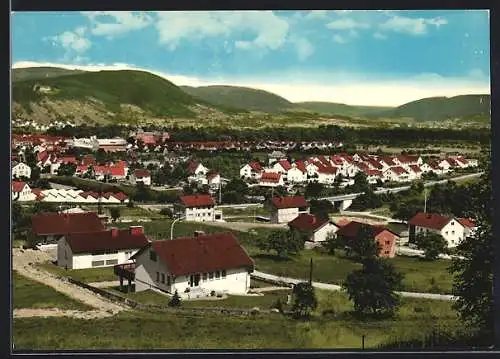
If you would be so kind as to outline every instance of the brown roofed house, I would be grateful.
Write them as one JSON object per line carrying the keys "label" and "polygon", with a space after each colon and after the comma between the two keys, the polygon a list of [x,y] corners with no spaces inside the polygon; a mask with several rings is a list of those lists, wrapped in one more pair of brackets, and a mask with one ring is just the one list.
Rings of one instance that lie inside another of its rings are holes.
{"label": "brown roofed house", "polygon": [[303,196],[288,196],[286,197],[275,197],[270,199],[266,204],[270,214],[271,223],[287,223],[293,220],[298,216],[303,213],[309,213],[309,205]]}
{"label": "brown roofed house", "polygon": [[288,223],[289,229],[294,229],[307,234],[308,241],[315,242],[322,242],[326,241],[327,237],[330,233],[336,233],[339,228],[338,226],[328,219],[321,219],[312,214],[302,213],[297,217],[293,220]]}

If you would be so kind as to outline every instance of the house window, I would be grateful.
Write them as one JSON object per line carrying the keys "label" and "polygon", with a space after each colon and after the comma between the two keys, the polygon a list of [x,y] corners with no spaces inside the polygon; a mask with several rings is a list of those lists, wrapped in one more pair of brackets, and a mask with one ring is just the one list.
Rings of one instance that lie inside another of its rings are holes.
{"label": "house window", "polygon": [[92,264],[92,268],[93,267],[103,266],[104,264],[104,260],[100,260],[98,261],[92,261],[91,266]]}
{"label": "house window", "polygon": [[203,281],[207,281],[208,273],[204,272],[206,273],[203,273],[202,278]]}
{"label": "house window", "polygon": [[222,278],[226,278],[226,270],[222,270]]}
{"label": "house window", "polygon": [[209,280],[213,280],[214,278],[214,273],[213,272],[209,272]]}
{"label": "house window", "polygon": [[389,253],[389,251],[387,250],[383,253],[386,255],[390,254]]}
{"label": "house window", "polygon": [[456,234],[455,233],[454,229],[452,232],[452,235]]}
{"label": "house window", "polygon": [[390,245],[390,241],[388,240],[386,240],[385,243],[386,245]]}
{"label": "house window", "polygon": [[150,250],[150,260],[155,262],[157,261],[157,257],[156,253],[152,250]]}
{"label": "house window", "polygon": [[170,286],[171,284],[171,276],[169,275],[167,275],[167,286]]}
{"label": "house window", "polygon": [[454,225],[456,223],[452,222],[451,221],[451,225]]}
{"label": "house window", "polygon": [[110,260],[106,260],[106,264],[109,265],[114,265],[118,264],[118,259],[112,259]]}
{"label": "house window", "polygon": [[161,283],[163,283],[164,285],[165,281],[165,274],[163,273],[161,273]]}
{"label": "house window", "polygon": [[160,278],[160,273],[158,272],[156,272],[156,282],[159,282]]}
{"label": "house window", "polygon": [[448,231],[446,231],[445,234],[448,235]]}
{"label": "house window", "polygon": [[218,279],[220,278],[220,273],[221,272],[217,271],[215,273],[215,278]]}

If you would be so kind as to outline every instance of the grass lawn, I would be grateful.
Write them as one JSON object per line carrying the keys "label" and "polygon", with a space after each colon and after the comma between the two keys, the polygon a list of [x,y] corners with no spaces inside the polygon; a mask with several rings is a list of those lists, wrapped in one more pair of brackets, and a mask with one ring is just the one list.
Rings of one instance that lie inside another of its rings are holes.
{"label": "grass lawn", "polygon": [[393,218],[392,217],[393,213],[389,208],[389,206],[382,206],[382,207],[372,210],[370,210],[371,214],[389,217]]}
{"label": "grass lawn", "polygon": [[113,272],[113,267],[90,268],[86,269],[65,270],[64,268],[59,267],[55,264],[46,262],[38,265],[48,271],[54,274],[66,277],[70,277],[77,280],[87,283],[107,281],[114,281],[119,279]]}
{"label": "grass lawn", "polygon": [[21,275],[16,272],[13,272],[13,285],[12,300],[14,309],[29,308],[43,309],[52,308],[78,310],[90,310],[92,308],[57,291],[36,281],[34,281]]}
{"label": "grass lawn", "polygon": [[413,299],[403,299],[401,308],[395,318],[383,320],[355,320],[350,314],[352,305],[343,293],[316,290],[319,305],[310,321],[298,321],[274,313],[267,315],[261,314],[256,317],[237,317],[207,313],[201,314],[175,313],[157,313],[138,311],[124,312],[110,318],[89,321],[66,318],[20,318],[13,321],[13,338],[16,349],[130,349],[145,350],[153,348],[188,349],[232,348],[251,349],[271,349],[345,348],[360,349],[362,335],[365,335],[365,346],[370,349],[395,340],[420,339],[435,326],[442,328],[457,328],[459,323],[448,302]]}
{"label": "grass lawn", "polygon": [[[126,206],[117,206],[120,211],[120,218],[164,218],[166,217],[162,215],[157,211],[150,211],[146,209],[136,206],[131,208]],[[111,214],[110,209],[113,207],[104,207],[103,212],[111,218]],[[96,211],[97,213],[98,207],[90,205],[91,206],[86,206],[89,210]]]}
{"label": "grass lawn", "polygon": [[[286,259],[280,259],[273,255],[267,254],[254,249],[251,257],[255,260],[257,270],[282,276],[307,279],[309,275],[310,258],[313,258],[313,280],[315,281],[335,284],[339,284],[344,281],[348,274],[355,269],[362,268],[360,264],[344,257],[342,251],[337,251],[335,256],[327,255],[314,250],[304,250],[298,255],[290,257]],[[403,283],[406,291],[444,293],[451,293],[452,281],[452,275],[448,273],[447,268],[451,264],[449,260],[438,260],[430,262],[416,258],[408,257],[397,257],[387,260],[395,265],[397,269],[405,275]]]}
{"label": "grass lawn", "polygon": [[223,214],[223,216],[268,216],[269,214],[268,210],[267,210],[262,206],[251,206],[253,207],[243,208],[222,208]]}

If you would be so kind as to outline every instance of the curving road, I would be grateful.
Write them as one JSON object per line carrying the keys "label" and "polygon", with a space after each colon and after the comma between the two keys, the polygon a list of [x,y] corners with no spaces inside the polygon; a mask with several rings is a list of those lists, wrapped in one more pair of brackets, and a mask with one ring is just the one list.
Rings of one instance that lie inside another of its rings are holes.
{"label": "curving road", "polygon": [[[258,271],[254,271],[251,276],[257,279],[265,279],[284,283],[289,284],[295,284],[306,281],[305,279],[301,279],[285,277],[282,277],[271,274]],[[438,294],[430,293],[406,292],[396,292],[403,297],[408,297],[426,299],[451,301],[457,299],[451,295]],[[324,283],[318,282],[312,282],[313,286],[317,288],[326,290],[335,291],[341,291],[341,286],[333,284]]]}

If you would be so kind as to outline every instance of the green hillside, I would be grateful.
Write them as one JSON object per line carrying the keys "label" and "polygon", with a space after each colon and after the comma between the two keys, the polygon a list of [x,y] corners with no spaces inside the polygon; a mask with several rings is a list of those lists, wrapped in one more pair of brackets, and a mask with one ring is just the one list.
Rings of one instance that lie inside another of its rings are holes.
{"label": "green hillside", "polygon": [[321,102],[299,102],[294,105],[303,109],[312,111],[318,113],[332,115],[338,115],[356,117],[360,116],[364,116],[371,113],[389,110],[393,107],[371,106],[362,106],[348,105],[339,103]]}
{"label": "green hillside", "polygon": [[197,87],[181,86],[181,89],[193,96],[204,100],[210,103],[235,108],[239,108],[247,110],[274,113],[280,112],[294,107],[294,104],[279,96],[269,92],[261,90],[243,87],[229,86],[211,86]]}
{"label": "green hillside", "polygon": [[[37,103],[45,99],[60,100],[91,101],[105,106],[107,110],[120,113],[122,104],[134,105],[154,116],[193,116],[194,114],[189,107],[203,102],[195,99],[170,82],[158,76],[146,72],[125,70],[123,71],[110,71],[88,72],[64,76],[32,80],[16,81],[13,85],[12,97],[13,101],[25,106],[31,103]],[[49,86],[52,90],[49,94],[42,94],[34,90],[34,85]]]}
{"label": "green hillside", "polygon": [[419,121],[433,121],[460,118],[469,118],[480,117],[489,118],[490,114],[490,95],[483,94],[481,95],[462,95],[449,98],[445,97],[435,97],[422,99],[408,103],[391,110],[372,113],[370,116],[377,117],[387,117],[394,118],[399,117],[408,118],[412,118]]}
{"label": "green hillside", "polygon": [[50,78],[67,75],[77,74],[85,72],[81,70],[71,70],[59,68],[51,67],[33,67],[31,68],[22,68],[12,69],[12,82],[20,81],[24,80],[37,79]]}

